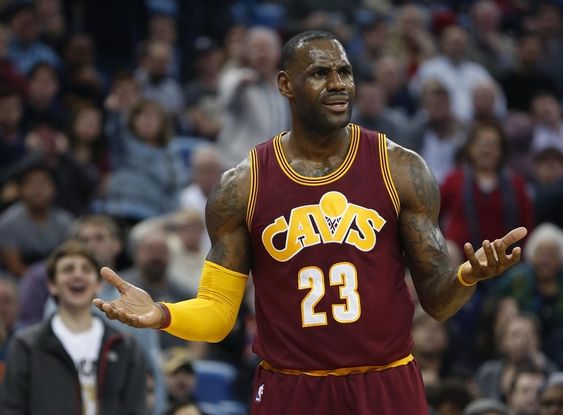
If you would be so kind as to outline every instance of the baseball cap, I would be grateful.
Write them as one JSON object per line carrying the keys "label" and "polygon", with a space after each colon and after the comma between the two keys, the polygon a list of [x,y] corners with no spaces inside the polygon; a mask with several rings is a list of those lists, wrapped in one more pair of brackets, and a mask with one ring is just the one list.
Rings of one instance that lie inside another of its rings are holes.
{"label": "baseball cap", "polygon": [[193,364],[193,357],[189,349],[182,347],[172,347],[166,351],[164,358],[163,365],[163,370],[164,374],[169,375],[178,372],[179,370],[183,370],[189,373],[194,373]]}

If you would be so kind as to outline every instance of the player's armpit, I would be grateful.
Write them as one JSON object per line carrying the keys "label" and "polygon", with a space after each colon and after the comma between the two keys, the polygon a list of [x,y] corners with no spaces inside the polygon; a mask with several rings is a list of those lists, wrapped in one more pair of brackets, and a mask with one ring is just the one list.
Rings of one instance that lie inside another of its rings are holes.
{"label": "player's armpit", "polygon": [[203,269],[197,298],[176,303],[162,303],[170,313],[169,325],[162,328],[171,334],[187,340],[196,341],[218,342],[224,339],[233,327],[243,298],[247,280],[247,275],[230,270],[206,260]]}

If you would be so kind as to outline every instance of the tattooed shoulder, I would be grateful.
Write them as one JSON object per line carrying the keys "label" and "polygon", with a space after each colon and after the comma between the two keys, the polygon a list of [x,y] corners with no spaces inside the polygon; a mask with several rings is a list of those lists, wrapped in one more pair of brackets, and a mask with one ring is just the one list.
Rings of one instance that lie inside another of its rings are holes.
{"label": "tattooed shoulder", "polygon": [[250,177],[250,165],[247,159],[237,166],[227,171],[223,174],[219,183],[209,196],[206,209],[206,225],[210,233],[225,227],[235,227],[240,225],[240,222],[245,220],[246,211],[250,188],[249,189]]}
{"label": "tattooed shoulder", "polygon": [[432,213],[437,214],[440,206],[440,192],[438,184],[423,158],[415,152],[404,148],[393,143],[388,149],[392,176],[401,200],[401,205],[417,205],[425,208]]}

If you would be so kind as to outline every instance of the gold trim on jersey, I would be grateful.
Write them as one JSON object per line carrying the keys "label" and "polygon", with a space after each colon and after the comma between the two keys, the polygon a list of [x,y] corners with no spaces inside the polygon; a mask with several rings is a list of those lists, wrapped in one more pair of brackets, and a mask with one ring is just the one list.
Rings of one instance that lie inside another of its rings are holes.
{"label": "gold trim on jersey", "polygon": [[392,368],[406,365],[415,359],[410,353],[408,356],[385,365],[367,366],[351,367],[328,370],[312,370],[304,371],[292,369],[279,369],[272,366],[264,360],[260,362],[260,366],[266,370],[273,372],[291,375],[303,375],[316,377],[335,376],[345,376],[353,374],[361,374],[381,371]]}
{"label": "gold trim on jersey", "polygon": [[360,130],[358,126],[354,124],[349,124],[351,135],[350,146],[343,162],[336,170],[326,176],[318,177],[309,177],[300,175],[292,169],[283,152],[281,140],[281,135],[276,136],[273,140],[275,155],[279,165],[285,174],[293,181],[299,184],[309,186],[317,186],[329,184],[341,178],[349,169],[352,165],[356,155],[359,146],[360,134]]}
{"label": "gold trim on jersey", "polygon": [[393,204],[397,215],[399,215],[400,209],[400,200],[393,181],[390,168],[386,142],[387,140],[386,135],[378,132],[378,138],[380,165],[384,182]]}
{"label": "gold trim on jersey", "polygon": [[250,189],[248,201],[247,208],[246,220],[248,229],[250,229],[255,209],[257,196],[258,186],[258,178],[259,174],[258,169],[258,163],[256,150],[255,148],[249,153],[250,163]]}

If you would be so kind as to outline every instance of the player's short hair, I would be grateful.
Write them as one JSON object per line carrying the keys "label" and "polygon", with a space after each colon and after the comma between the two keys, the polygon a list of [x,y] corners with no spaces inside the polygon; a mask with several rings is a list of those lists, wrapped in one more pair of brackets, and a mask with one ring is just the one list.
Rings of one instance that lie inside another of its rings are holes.
{"label": "player's short hair", "polygon": [[282,48],[281,53],[280,65],[282,70],[287,70],[292,61],[295,56],[297,48],[306,43],[311,41],[323,39],[330,40],[334,40],[340,42],[336,35],[330,32],[318,30],[308,30],[310,31],[305,31],[298,34],[289,39]]}

